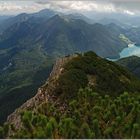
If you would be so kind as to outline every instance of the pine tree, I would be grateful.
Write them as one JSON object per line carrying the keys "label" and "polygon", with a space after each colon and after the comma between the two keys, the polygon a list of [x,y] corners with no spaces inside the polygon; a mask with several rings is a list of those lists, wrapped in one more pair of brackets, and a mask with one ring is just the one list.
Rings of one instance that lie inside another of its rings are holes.
{"label": "pine tree", "polygon": [[93,138],[91,139],[95,138],[95,133],[91,131],[90,127],[89,126],[85,121],[81,126],[80,131],[80,135],[79,133],[80,137],[80,138],[85,139],[90,139]]}
{"label": "pine tree", "polygon": [[99,123],[97,119],[94,119],[93,122],[93,129],[94,127],[93,131],[95,132],[95,138],[101,138],[100,128],[99,127]]}

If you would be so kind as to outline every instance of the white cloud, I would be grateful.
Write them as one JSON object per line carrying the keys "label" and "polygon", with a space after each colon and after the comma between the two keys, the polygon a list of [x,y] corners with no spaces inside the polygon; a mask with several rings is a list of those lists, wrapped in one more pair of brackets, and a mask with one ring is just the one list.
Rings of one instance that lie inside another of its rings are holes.
{"label": "white cloud", "polygon": [[38,4],[33,1],[14,1],[10,0],[12,1],[0,1],[0,14],[17,14],[25,12],[29,13],[38,11],[45,8],[49,8],[49,4],[44,5],[46,6],[40,5]]}
{"label": "white cloud", "polygon": [[22,6],[14,4],[10,2],[6,3],[8,2],[0,2],[0,11],[5,11],[9,10],[7,11],[14,10],[21,10],[22,8]]}
{"label": "white cloud", "polygon": [[[71,11],[76,12],[74,11],[87,12],[96,12],[105,13],[103,12],[108,13],[124,13],[130,15],[135,15],[135,13],[131,8],[130,10],[125,7],[122,6],[122,4],[120,4],[116,3],[119,5],[117,5],[111,1],[112,2],[108,2],[104,0],[105,1],[101,0],[95,1],[96,0],[92,1],[57,1],[59,0],[53,1],[44,1],[39,0],[39,2],[38,3],[43,5],[48,4],[51,6],[49,7],[56,10],[65,11]],[[124,1],[123,5],[124,3],[125,3]]]}
{"label": "white cloud", "polygon": [[136,14],[135,13],[128,10],[124,10],[124,14],[125,13],[132,16]]}
{"label": "white cloud", "polygon": [[[132,8],[131,9],[127,9],[127,7],[122,6],[122,4],[120,3],[116,3],[118,4],[112,2],[108,2],[104,0],[85,1],[74,1],[54,0],[37,0],[33,1],[33,0],[20,1],[10,0],[12,1],[8,1],[4,0],[6,1],[0,1],[0,14],[17,14],[23,12],[33,12],[38,11],[45,8],[48,8],[56,10],[63,12],[67,12],[71,11],[76,12],[92,12],[109,13],[124,13],[130,15],[135,15],[135,10],[134,12]],[[129,6],[130,8],[130,3]],[[124,2],[123,4],[124,5]]]}
{"label": "white cloud", "polygon": [[45,5],[45,4],[49,4],[50,6],[50,8],[54,9],[63,10],[70,11],[68,10],[81,11],[90,11],[105,12],[115,12],[116,10],[114,6],[112,6],[114,5],[110,3],[110,4],[102,2],[101,4],[101,2],[91,1],[49,1],[45,2],[43,1],[39,1],[39,3]]}

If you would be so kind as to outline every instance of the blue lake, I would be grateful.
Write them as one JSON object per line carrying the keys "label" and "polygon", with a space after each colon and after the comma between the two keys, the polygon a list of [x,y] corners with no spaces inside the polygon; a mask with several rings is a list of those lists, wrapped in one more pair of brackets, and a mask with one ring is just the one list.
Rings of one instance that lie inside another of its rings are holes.
{"label": "blue lake", "polygon": [[128,57],[131,56],[136,55],[134,56],[139,56],[140,58],[140,46],[132,45],[130,45],[130,47],[123,49],[121,53],[120,54],[120,58]]}

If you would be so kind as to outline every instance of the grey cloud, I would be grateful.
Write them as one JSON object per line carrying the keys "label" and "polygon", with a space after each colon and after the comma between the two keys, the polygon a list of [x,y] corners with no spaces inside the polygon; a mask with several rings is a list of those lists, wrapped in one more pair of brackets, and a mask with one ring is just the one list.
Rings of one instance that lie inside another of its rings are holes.
{"label": "grey cloud", "polygon": [[[17,0],[17,2],[14,0],[0,0],[0,2],[5,2],[5,4],[0,3],[0,12],[6,12],[6,9],[8,9],[7,12],[9,12],[9,10],[12,14],[12,9],[14,8],[16,13],[25,11],[30,12],[32,12],[40,10],[44,8],[48,8],[60,11],[65,11],[63,12],[71,11],[76,12],[74,11],[89,12],[93,12],[112,13],[123,13],[131,15],[134,15],[134,13],[139,14],[140,14],[140,0],[87,0],[83,0],[79,1],[73,0],[74,1],[68,0]],[[24,2],[24,3],[28,2],[27,3],[25,8],[25,4],[21,3],[20,5],[20,2]],[[33,2],[33,4],[28,4],[29,2]],[[20,9],[21,6],[21,11]],[[11,8],[11,12],[10,10]]]}
{"label": "grey cloud", "polygon": [[[99,5],[107,5],[112,4],[116,10],[116,11],[121,12],[119,11],[127,10],[131,12],[139,13],[140,11],[140,0],[93,0],[89,1],[84,0],[80,1],[86,4],[88,3],[88,2],[92,4],[93,3],[97,3]],[[39,0],[36,2],[40,4],[50,3],[52,8],[55,8],[53,7],[57,8],[66,9],[70,8],[70,4],[69,2],[71,1],[65,1],[69,4],[68,5],[64,4],[66,5],[60,4],[64,1],[62,0],[56,0],[56,3],[55,1],[47,0],[49,1]],[[79,2],[75,0],[75,1],[72,2]]]}
{"label": "grey cloud", "polygon": [[126,9],[136,11],[140,11],[140,1],[136,1],[130,0],[132,1],[128,0],[124,0],[126,1],[113,1],[115,2],[111,1],[111,3],[112,3],[117,7],[121,7]]}

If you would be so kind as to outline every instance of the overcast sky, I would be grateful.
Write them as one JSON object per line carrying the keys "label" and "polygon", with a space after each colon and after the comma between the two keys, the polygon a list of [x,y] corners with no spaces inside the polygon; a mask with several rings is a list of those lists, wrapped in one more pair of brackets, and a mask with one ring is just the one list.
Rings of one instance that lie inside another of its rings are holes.
{"label": "overcast sky", "polygon": [[16,0],[0,0],[0,14],[3,15],[18,14],[24,12],[25,12],[29,13],[38,11],[45,8],[48,8],[56,10],[63,12],[67,12],[71,11],[76,12],[90,13],[92,12],[109,13],[121,13],[131,15],[131,16],[140,15],[140,0],[103,0],[81,1],[69,1],[55,0],[57,1],[51,0],[23,0],[25,1],[20,0],[14,1]]}

